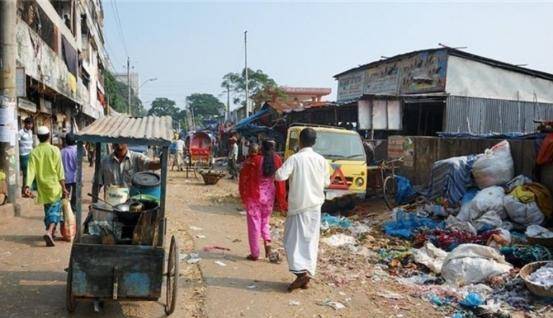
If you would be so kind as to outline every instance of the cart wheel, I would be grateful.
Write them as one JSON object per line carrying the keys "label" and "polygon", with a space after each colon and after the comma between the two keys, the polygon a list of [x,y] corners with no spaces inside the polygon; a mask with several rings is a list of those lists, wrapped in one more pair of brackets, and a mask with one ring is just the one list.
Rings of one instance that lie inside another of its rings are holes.
{"label": "cart wheel", "polygon": [[394,175],[385,178],[383,186],[383,193],[385,202],[388,208],[391,210],[397,206],[397,204],[395,198],[397,191],[397,181]]}
{"label": "cart wheel", "polygon": [[178,290],[179,270],[179,252],[176,239],[172,235],[170,246],[167,265],[166,293],[167,301],[166,299],[165,311],[166,315],[171,315],[175,310],[177,294]]}
{"label": "cart wheel", "polygon": [[68,312],[72,313],[75,311],[76,307],[76,301],[74,295],[73,297],[72,288],[72,262],[70,262],[69,267],[67,272],[66,291],[66,308]]}

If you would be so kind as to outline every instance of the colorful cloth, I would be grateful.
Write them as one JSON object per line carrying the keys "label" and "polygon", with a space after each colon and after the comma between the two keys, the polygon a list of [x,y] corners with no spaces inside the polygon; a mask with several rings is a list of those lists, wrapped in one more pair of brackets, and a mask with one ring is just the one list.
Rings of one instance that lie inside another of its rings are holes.
{"label": "colorful cloth", "polygon": [[52,203],[46,204],[44,204],[44,211],[45,215],[44,219],[45,227],[48,228],[50,224],[57,224],[63,222],[62,213],[61,199],[58,200]]}
{"label": "colorful cloth", "polygon": [[285,224],[284,241],[284,246],[290,271],[295,274],[307,273],[311,276],[315,275],[316,270],[320,233],[321,215],[321,205],[298,214],[287,216]]}
{"label": "colorful cloth", "polygon": [[[259,155],[249,156],[244,163],[240,172],[239,185],[239,191],[242,201],[246,207],[249,202],[258,202],[260,199],[260,190],[262,186],[274,193],[273,200],[276,200],[276,204],[279,209],[286,211],[288,207],[286,199],[286,187],[285,182],[279,181],[275,181],[274,177],[267,178],[263,177],[262,171],[263,161],[263,157]],[[282,166],[282,161],[279,156],[275,154],[274,159],[275,168],[277,169]]]}
{"label": "colorful cloth", "polygon": [[41,143],[31,152],[27,169],[27,176],[25,182],[26,186],[31,187],[35,178],[38,192],[38,202],[44,204],[49,204],[60,200],[62,196],[62,188],[60,181],[64,181],[64,172],[59,148],[53,146],[46,142],[45,143]]}
{"label": "colorful cloth", "polygon": [[77,145],[72,145],[65,147],[61,150],[62,161],[64,169],[65,177],[65,183],[76,183],[77,159]]}
{"label": "colorful cloth", "polygon": [[260,235],[264,241],[269,242],[271,241],[270,231],[270,227],[269,223],[273,208],[274,197],[274,191],[272,195],[273,197],[270,201],[271,193],[266,193],[268,203],[254,202],[250,202],[247,207],[247,216],[248,236],[251,256],[258,258],[259,256],[259,239]]}
{"label": "colorful cloth", "polygon": [[425,195],[432,200],[441,197],[445,198],[450,204],[456,205],[461,201],[468,187],[472,184],[471,171],[473,165],[477,158],[477,157],[473,155],[457,157],[436,161],[433,165],[429,185]]}
{"label": "colorful cloth", "polygon": [[539,151],[537,155],[536,162],[537,165],[545,165],[553,162],[553,133],[549,133],[544,139],[540,147]]}

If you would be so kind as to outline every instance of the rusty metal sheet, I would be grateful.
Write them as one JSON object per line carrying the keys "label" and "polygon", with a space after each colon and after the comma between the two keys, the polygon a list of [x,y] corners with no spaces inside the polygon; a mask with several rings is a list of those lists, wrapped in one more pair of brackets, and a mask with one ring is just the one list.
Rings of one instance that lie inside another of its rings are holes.
{"label": "rusty metal sheet", "polygon": [[167,144],[171,142],[173,136],[172,123],[172,118],[168,116],[160,117],[151,116],[141,117],[113,116],[107,116],[97,120],[90,125],[86,127],[76,134],[78,140],[93,142],[110,142],[131,143],[154,144],[158,143],[163,144]]}

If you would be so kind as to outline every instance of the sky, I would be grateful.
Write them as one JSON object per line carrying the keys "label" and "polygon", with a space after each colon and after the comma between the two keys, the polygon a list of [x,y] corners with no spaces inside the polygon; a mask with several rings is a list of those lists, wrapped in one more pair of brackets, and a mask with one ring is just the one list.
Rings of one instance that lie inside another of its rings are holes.
{"label": "sky", "polygon": [[185,97],[193,93],[211,93],[226,103],[226,95],[220,85],[224,75],[229,72],[240,72],[244,65],[244,31],[248,30],[248,66],[253,69],[260,69],[276,80],[279,85],[306,87],[330,87],[333,93],[326,99],[335,101],[337,85],[333,75],[362,64],[415,50],[438,47],[439,43],[454,47],[465,47],[468,52],[515,64],[525,64],[530,68],[553,73],[553,2],[434,2],[342,2],[263,2],[259,1],[239,2],[221,1],[215,2],[104,0],[104,34],[107,50],[115,71],[124,72],[128,55],[141,81],[154,78],[158,80],[145,83],[139,92],[146,109],[156,97],[165,97],[175,100],[183,108]]}

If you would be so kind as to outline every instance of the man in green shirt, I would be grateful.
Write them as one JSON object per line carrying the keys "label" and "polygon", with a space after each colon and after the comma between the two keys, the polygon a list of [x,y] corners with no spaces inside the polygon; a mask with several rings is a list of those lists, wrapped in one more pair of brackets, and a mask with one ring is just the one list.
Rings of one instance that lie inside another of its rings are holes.
{"label": "man in green shirt", "polygon": [[61,158],[60,150],[49,143],[50,137],[50,131],[46,126],[38,127],[37,133],[40,144],[31,151],[28,164],[24,190],[25,197],[33,197],[30,187],[35,179],[36,181],[38,196],[38,202],[44,205],[46,233],[43,237],[48,246],[54,246],[54,238],[56,225],[62,221],[61,204],[62,197],[67,197],[68,192],[65,187],[64,176],[64,171]]}

